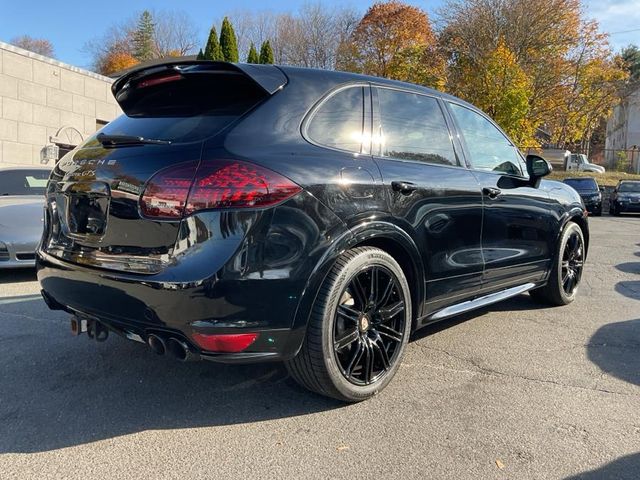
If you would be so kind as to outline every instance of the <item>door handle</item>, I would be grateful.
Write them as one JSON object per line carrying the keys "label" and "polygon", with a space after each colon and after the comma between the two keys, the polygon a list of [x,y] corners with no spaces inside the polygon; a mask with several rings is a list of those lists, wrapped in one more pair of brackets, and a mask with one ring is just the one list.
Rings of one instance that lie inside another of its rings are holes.
{"label": "door handle", "polygon": [[502,192],[499,188],[491,187],[484,187],[482,191],[483,193],[491,199],[495,199],[499,197],[500,196]]}
{"label": "door handle", "polygon": [[409,195],[416,190],[417,190],[418,186],[410,182],[402,181],[392,181],[391,184],[393,190],[400,193],[404,195]]}

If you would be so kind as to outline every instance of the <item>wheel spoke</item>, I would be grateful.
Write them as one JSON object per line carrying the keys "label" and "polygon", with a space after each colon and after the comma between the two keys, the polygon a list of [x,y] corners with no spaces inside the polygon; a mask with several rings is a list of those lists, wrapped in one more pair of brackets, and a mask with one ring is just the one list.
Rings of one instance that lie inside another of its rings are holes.
{"label": "wheel spoke", "polygon": [[385,288],[385,290],[380,301],[376,304],[376,308],[380,308],[385,306],[389,301],[393,292],[393,289],[395,285],[395,283],[394,279],[390,276],[388,276],[388,282]]}
{"label": "wheel spoke", "polygon": [[387,325],[381,324],[376,327],[376,329],[380,335],[385,337],[393,341],[398,343],[402,341],[402,333]]}
{"label": "wheel spoke", "polygon": [[384,346],[381,338],[378,333],[376,340],[372,344],[373,347],[378,354],[379,357],[383,366],[384,370],[388,370],[390,367],[390,361],[386,350]]}
{"label": "wheel spoke", "polygon": [[368,300],[370,304],[377,305],[378,285],[379,279],[378,277],[379,267],[372,267],[371,274],[370,295]]}
{"label": "wheel spoke", "polygon": [[357,300],[360,308],[363,310],[366,308],[367,302],[367,296],[365,291],[360,280],[360,273],[354,277],[352,281],[353,289],[353,295]]}
{"label": "wheel spoke", "polygon": [[354,351],[346,369],[345,370],[345,374],[347,378],[352,377],[353,371],[358,365],[363,355],[364,351],[364,346],[362,340],[360,340],[357,347]]}
{"label": "wheel spoke", "polygon": [[385,323],[391,320],[399,314],[404,311],[404,301],[399,301],[395,303],[379,310],[378,313],[382,323]]}
{"label": "wheel spoke", "polygon": [[334,340],[334,347],[336,351],[344,348],[350,345],[357,340],[358,340],[359,336],[358,330],[357,328],[354,328],[347,330],[338,338]]}
{"label": "wheel spoke", "polygon": [[366,384],[370,384],[372,380],[373,376],[374,364],[374,354],[371,341],[367,339],[363,344],[365,351],[363,368],[364,368],[363,374],[363,378]]}
{"label": "wheel spoke", "polygon": [[338,306],[337,312],[339,316],[343,318],[357,323],[359,318],[360,314],[359,312],[343,304]]}

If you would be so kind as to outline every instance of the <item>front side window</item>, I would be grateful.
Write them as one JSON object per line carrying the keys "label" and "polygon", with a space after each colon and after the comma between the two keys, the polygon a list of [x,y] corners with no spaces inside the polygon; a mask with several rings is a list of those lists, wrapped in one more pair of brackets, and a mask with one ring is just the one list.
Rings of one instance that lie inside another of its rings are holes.
{"label": "front side window", "polygon": [[381,156],[446,165],[457,165],[457,162],[448,128],[442,111],[435,98],[417,94],[382,88],[378,88],[378,95],[380,108],[381,130],[379,137]]}
{"label": "front side window", "polygon": [[470,154],[472,167],[479,170],[491,171],[522,176],[521,159],[516,149],[506,136],[482,115],[468,108],[456,104],[450,103],[451,110],[464,137]]}
{"label": "front side window", "polygon": [[354,86],[339,91],[323,102],[313,114],[306,128],[306,134],[311,141],[323,146],[356,153],[360,153],[363,140],[364,116],[364,88],[360,86]]}

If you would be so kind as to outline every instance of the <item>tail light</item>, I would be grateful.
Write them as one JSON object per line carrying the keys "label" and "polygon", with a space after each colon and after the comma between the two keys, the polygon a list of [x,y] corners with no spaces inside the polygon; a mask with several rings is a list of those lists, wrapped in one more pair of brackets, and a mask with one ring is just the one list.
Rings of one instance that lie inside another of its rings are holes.
{"label": "tail light", "polygon": [[222,353],[235,353],[243,351],[247,348],[257,339],[258,333],[227,334],[207,334],[195,333],[193,335],[193,339],[203,350]]}
{"label": "tail light", "polygon": [[242,161],[232,160],[204,161],[199,168],[192,162],[170,167],[158,173],[148,182],[140,200],[140,208],[145,217],[160,219],[179,219],[200,210],[209,209],[262,208],[276,205],[295,195],[301,191],[301,187],[285,177],[263,167]]}

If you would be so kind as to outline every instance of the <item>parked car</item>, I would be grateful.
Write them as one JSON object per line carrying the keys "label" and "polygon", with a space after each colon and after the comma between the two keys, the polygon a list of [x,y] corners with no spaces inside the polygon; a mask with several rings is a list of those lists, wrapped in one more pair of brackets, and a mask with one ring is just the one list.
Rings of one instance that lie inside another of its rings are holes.
{"label": "parked car", "polygon": [[618,216],[622,213],[640,212],[640,181],[620,180],[610,196],[610,214]]}
{"label": "parked car", "polygon": [[582,199],[586,209],[595,216],[601,216],[602,212],[602,188],[598,186],[597,181],[593,178],[578,177],[576,178],[568,178],[564,180],[565,184],[569,185],[576,190]]}
{"label": "parked car", "polygon": [[598,174],[605,173],[605,167],[591,163],[590,162],[585,154],[575,154],[567,152],[564,157],[564,165],[566,171],[578,171],[589,172]]}
{"label": "parked car", "polygon": [[35,252],[43,232],[44,195],[46,186],[50,173],[50,169],[37,167],[13,167],[9,168],[0,168],[0,269],[27,267],[35,267]]}
{"label": "parked car", "polygon": [[542,157],[524,156],[486,114],[457,98],[417,85],[348,73],[263,65],[204,62],[174,62],[136,70],[116,80],[111,90],[125,113],[60,160],[52,175],[47,196],[46,228],[38,255],[38,277],[48,306],[72,313],[71,330],[103,341],[111,330],[182,360],[203,359],[231,363],[282,360],[296,380],[311,390],[346,401],[361,401],[384,389],[398,369],[411,332],[433,322],[527,292],[539,300],[560,306],[575,300],[589,243],[588,221],[579,194],[566,184],[541,179],[552,169]]}

